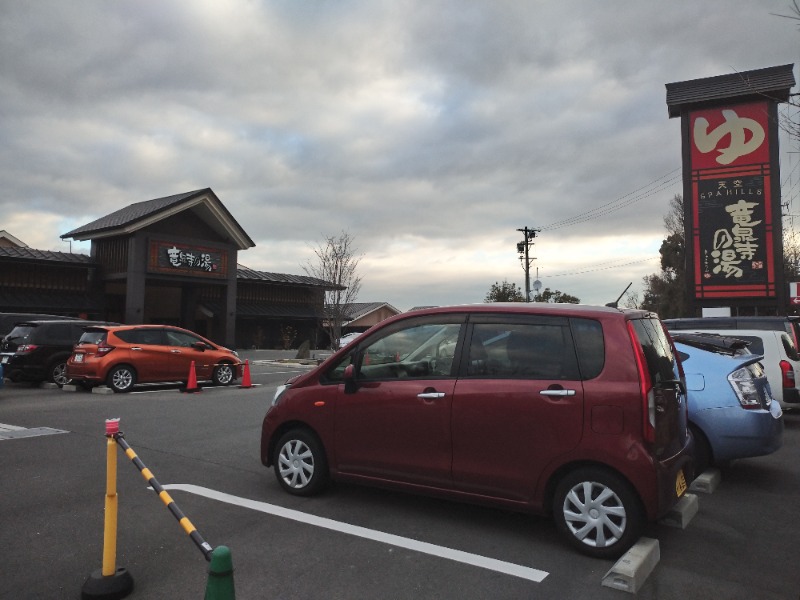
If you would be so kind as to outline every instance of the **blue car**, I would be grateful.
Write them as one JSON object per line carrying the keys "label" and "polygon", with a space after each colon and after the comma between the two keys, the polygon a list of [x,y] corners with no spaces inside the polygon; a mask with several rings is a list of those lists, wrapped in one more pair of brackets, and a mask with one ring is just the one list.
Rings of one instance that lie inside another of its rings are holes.
{"label": "blue car", "polygon": [[683,366],[686,378],[689,424],[695,439],[695,474],[701,474],[708,466],[723,464],[731,460],[766,455],[777,451],[782,445],[784,424],[782,409],[774,398],[761,363],[762,357],[746,350],[747,342],[728,337],[704,334],[686,334],[671,332]]}

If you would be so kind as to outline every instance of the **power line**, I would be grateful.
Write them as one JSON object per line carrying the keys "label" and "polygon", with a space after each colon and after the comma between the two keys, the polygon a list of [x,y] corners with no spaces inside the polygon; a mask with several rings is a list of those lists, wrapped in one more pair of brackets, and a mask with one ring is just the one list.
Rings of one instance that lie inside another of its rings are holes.
{"label": "power line", "polygon": [[552,223],[541,229],[549,231],[577,224],[615,212],[660,192],[677,181],[682,180],[681,168],[679,167],[672,171],[645,185],[623,196],[596,208],[576,216]]}
{"label": "power line", "polygon": [[[570,272],[555,274],[548,274],[547,278],[577,275],[600,271],[609,270],[652,261],[656,260],[660,260],[660,257],[651,256],[649,258],[632,261],[621,264],[604,267],[592,268],[579,271]],[[599,263],[603,265],[607,263]]]}

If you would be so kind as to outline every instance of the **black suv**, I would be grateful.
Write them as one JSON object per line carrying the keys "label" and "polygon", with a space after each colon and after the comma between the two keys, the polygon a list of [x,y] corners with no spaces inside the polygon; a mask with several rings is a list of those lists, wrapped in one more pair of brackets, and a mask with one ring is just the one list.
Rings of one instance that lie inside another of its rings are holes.
{"label": "black suv", "polygon": [[0,315],[0,340],[12,330],[17,323],[25,321],[38,320],[73,320],[73,318],[69,317],[55,315],[32,313],[2,312]]}
{"label": "black suv", "polygon": [[51,381],[61,386],[69,382],[65,374],[67,361],[86,326],[108,324],[103,322],[64,318],[60,320],[32,320],[17,323],[0,344],[0,364],[2,364],[4,376],[15,382],[22,381],[40,382]]}

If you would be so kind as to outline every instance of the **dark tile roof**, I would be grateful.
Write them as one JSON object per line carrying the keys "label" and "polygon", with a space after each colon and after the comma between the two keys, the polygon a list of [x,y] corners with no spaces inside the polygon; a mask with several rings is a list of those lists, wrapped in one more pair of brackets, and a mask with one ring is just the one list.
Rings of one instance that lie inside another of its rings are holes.
{"label": "dark tile roof", "polygon": [[790,89],[795,85],[793,70],[794,64],[778,66],[706,78],[666,84],[666,101],[670,118],[680,116],[682,108],[696,105],[700,106],[728,99],[744,100],[751,98],[767,98],[782,102],[787,101]]}
{"label": "dark tile roof", "polygon": [[61,238],[73,237],[84,234],[119,228],[141,220],[172,206],[202,194],[209,193],[209,188],[135,203],[104,216],[62,235]]}
{"label": "dark tile roof", "polygon": [[387,307],[395,312],[399,314],[399,311],[386,302],[373,302],[371,303],[350,303],[345,306],[345,316],[350,320],[356,320],[364,316],[382,308]]}
{"label": "dark tile roof", "polygon": [[[242,302],[237,302],[236,312],[237,318],[248,317],[283,318],[306,319],[318,319],[322,318],[321,312],[311,305],[301,304],[285,304]],[[222,307],[220,303],[209,301],[202,301],[203,305],[214,313],[217,314],[222,312]]]}
{"label": "dark tile roof", "polygon": [[237,275],[238,279],[243,280],[262,281],[271,283],[288,284],[292,284],[316,287],[321,287],[327,289],[338,289],[336,285],[314,277],[297,275],[283,274],[258,271],[239,264],[237,270]]}
{"label": "dark tile roof", "polygon": [[[242,250],[256,245],[210,188],[193,191],[136,203],[125,207],[62,235],[61,238],[91,239],[103,234],[107,235],[112,233],[116,230],[124,230],[132,228],[138,223],[148,219],[152,219],[160,213],[183,204],[199,198],[206,197],[210,205],[215,206],[215,217],[238,242]],[[220,220],[218,213],[222,213],[224,217]]]}
{"label": "dark tile roof", "polygon": [[[342,316],[347,321],[354,321],[382,308],[386,307],[398,314],[401,312],[387,302],[372,302],[370,303],[351,303],[343,305]],[[326,315],[331,318],[334,313],[330,306],[326,306]]]}
{"label": "dark tile roof", "polygon": [[[28,248],[14,248],[0,247],[0,258],[19,259],[23,261],[37,261],[55,263],[69,263],[76,266],[91,266],[96,264],[89,255],[40,250]],[[242,280],[258,281],[268,283],[297,285],[330,289],[336,289],[335,285],[316,278],[305,276],[264,272],[252,269],[238,264],[237,279]]]}
{"label": "dark tile roof", "polygon": [[20,259],[30,261],[37,261],[67,263],[71,263],[77,265],[84,265],[88,266],[94,264],[93,260],[89,255],[42,250],[39,250],[26,247],[0,247],[0,258]]}

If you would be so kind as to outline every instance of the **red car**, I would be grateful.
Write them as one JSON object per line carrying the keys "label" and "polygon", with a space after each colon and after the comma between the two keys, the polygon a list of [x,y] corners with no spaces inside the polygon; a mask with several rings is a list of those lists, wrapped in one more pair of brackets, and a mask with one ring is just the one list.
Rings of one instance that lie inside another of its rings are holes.
{"label": "red car", "polygon": [[89,385],[107,384],[114,392],[128,392],[138,383],[188,381],[192,363],[194,363],[196,380],[210,380],[217,385],[227,385],[241,375],[242,362],[234,351],[218,345],[201,336],[188,330],[173,326],[157,325],[128,325],[124,326],[103,326],[87,327],[74,349],[67,363],[67,377],[74,382]]}
{"label": "red car", "polygon": [[647,521],[658,519],[676,504],[691,479],[693,442],[687,428],[685,385],[671,343],[658,316],[646,312],[577,305],[513,303],[426,309],[384,320],[310,372],[290,380],[278,389],[262,424],[261,457],[264,466],[272,466],[279,483],[289,494],[308,495],[320,492],[332,478],[553,515],[559,528],[574,547],[594,557],[616,558],[637,541]]}

